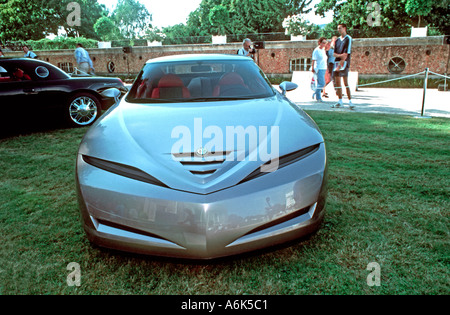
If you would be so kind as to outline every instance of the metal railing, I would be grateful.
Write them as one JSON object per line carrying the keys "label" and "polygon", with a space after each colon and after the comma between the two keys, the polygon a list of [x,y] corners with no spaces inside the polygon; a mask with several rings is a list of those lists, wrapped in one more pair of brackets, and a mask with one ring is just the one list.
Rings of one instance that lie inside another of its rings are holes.
{"label": "metal railing", "polygon": [[[400,77],[381,81],[368,83],[364,84],[358,84],[357,83],[356,88],[368,86],[385,83],[414,77],[424,75],[423,94],[421,112],[420,116],[416,116],[419,118],[428,118],[430,117],[425,115],[426,95],[428,87],[428,84],[429,74],[431,74],[445,78],[445,80],[450,78],[449,76],[436,73],[429,70],[427,67],[424,71],[417,73]],[[333,87],[336,89],[343,89],[347,87],[345,87],[339,86],[341,87]],[[445,87],[446,85],[446,80],[445,82]]]}

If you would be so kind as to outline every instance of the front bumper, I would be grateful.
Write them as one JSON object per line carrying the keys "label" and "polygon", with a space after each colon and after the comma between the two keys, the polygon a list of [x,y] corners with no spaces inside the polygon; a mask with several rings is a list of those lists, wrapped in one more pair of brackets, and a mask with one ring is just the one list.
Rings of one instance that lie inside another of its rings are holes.
{"label": "front bumper", "polygon": [[156,186],[110,173],[85,163],[79,154],[77,161],[77,189],[83,225],[89,239],[100,246],[138,253],[181,258],[198,259],[209,259],[238,254],[268,247],[295,239],[315,231],[323,218],[326,195],[326,157],[323,143],[318,152],[296,163],[250,181],[206,195],[202,195]]}

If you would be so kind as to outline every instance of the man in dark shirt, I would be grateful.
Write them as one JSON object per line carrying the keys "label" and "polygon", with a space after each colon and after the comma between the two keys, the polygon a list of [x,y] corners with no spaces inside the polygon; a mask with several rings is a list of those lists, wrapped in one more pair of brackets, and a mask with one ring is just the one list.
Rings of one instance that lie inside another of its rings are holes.
{"label": "man in dark shirt", "polygon": [[352,103],[351,98],[350,88],[348,82],[348,76],[350,65],[351,59],[352,39],[347,33],[347,26],[344,24],[338,24],[338,31],[341,36],[336,40],[335,45],[334,53],[335,61],[336,66],[333,72],[334,81],[336,89],[336,93],[339,99],[338,103],[331,106],[337,108],[343,106],[342,98],[343,94],[343,88],[341,85],[341,76],[343,79],[349,101],[349,106],[351,110],[355,107]]}

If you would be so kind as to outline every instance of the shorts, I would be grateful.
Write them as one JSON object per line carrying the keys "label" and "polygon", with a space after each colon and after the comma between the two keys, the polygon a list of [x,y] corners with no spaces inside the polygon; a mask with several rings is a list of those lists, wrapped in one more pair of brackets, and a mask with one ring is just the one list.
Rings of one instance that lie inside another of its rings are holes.
{"label": "shorts", "polygon": [[348,77],[350,67],[350,63],[348,61],[346,68],[344,70],[335,72],[336,71],[333,71],[332,76],[333,78],[337,76],[342,77]]}
{"label": "shorts", "polygon": [[343,77],[348,77],[349,72],[349,68],[347,66],[346,69],[345,69],[341,71],[336,71],[338,72],[333,71],[333,77],[338,77],[336,76]]}

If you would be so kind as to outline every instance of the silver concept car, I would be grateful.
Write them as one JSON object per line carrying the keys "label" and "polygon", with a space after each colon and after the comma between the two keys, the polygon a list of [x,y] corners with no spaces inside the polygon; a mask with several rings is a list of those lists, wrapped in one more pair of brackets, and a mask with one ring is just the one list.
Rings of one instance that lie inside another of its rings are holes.
{"label": "silver concept car", "polygon": [[316,230],[323,219],[326,195],[326,175],[327,165],[324,139],[316,124],[309,116],[286,98],[285,93],[297,86],[289,81],[280,84],[281,93],[274,89],[260,69],[249,57],[216,54],[204,55],[195,54],[164,57],[149,60],[142,69],[128,94],[89,128],[80,145],[76,165],[77,189],[83,225],[90,241],[104,247],[152,255],[197,259],[209,259],[248,252],[293,240]]}

